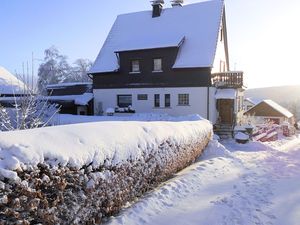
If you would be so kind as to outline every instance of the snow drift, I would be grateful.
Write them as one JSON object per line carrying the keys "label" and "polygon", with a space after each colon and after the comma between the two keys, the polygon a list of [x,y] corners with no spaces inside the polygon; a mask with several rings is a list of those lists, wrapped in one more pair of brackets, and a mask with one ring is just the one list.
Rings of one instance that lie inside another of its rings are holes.
{"label": "snow drift", "polygon": [[210,140],[212,133],[212,126],[208,121],[198,118],[198,120],[170,122],[140,122],[128,121],[102,122],[51,127],[27,131],[7,132],[0,133],[0,181],[0,207],[1,211],[0,220],[13,223],[19,222],[42,223],[99,223],[103,218],[118,212],[123,205],[146,192],[187,166],[197,158]]}

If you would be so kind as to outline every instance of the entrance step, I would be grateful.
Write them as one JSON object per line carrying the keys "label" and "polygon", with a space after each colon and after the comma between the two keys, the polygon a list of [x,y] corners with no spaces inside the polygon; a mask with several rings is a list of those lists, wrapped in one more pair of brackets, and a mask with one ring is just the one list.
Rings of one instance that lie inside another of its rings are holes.
{"label": "entrance step", "polygon": [[227,139],[232,138],[233,132],[233,126],[229,124],[216,124],[214,127],[214,133],[218,135],[221,139]]}

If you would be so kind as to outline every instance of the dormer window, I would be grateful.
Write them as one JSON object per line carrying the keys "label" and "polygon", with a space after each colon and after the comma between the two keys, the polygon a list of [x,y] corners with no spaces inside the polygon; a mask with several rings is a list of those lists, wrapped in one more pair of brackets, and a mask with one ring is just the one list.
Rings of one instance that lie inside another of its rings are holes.
{"label": "dormer window", "polygon": [[153,60],[153,72],[162,72],[162,58],[156,58],[154,59]]}
{"label": "dormer window", "polygon": [[131,63],[131,73],[140,73],[140,61],[138,60],[132,60]]}

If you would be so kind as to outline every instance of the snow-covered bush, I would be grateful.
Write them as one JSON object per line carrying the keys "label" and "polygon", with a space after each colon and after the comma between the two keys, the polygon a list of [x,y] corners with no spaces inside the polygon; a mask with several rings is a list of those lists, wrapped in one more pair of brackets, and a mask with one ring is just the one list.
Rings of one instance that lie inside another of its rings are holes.
{"label": "snow-covered bush", "polygon": [[106,111],[106,115],[109,116],[113,116],[115,112],[116,111],[112,108],[107,108]]}
{"label": "snow-covered bush", "polygon": [[[0,133],[0,207],[1,213],[0,222],[15,224],[19,223],[28,224],[99,224],[104,218],[115,214],[128,202],[132,201],[172,176],[173,174],[189,165],[200,155],[212,136],[212,125],[204,120],[175,122],[103,122],[71,125],[14,132],[10,135],[6,132]],[[40,141],[32,144],[32,140]]]}

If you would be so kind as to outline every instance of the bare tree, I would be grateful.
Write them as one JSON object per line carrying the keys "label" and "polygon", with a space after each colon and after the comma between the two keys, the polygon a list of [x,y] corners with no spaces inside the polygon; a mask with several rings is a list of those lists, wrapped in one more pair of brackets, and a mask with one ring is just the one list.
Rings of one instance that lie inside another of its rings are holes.
{"label": "bare tree", "polygon": [[14,100],[13,107],[9,108],[8,107],[4,107],[0,105],[0,130],[3,131],[22,130],[27,129],[31,129],[40,127],[44,127],[48,125],[53,117],[57,114],[60,109],[56,104],[51,104],[48,100],[46,96],[37,96],[31,89],[27,88],[22,95],[14,95]]}
{"label": "bare tree", "polygon": [[91,80],[88,75],[88,72],[92,65],[92,63],[90,60],[86,59],[77,59],[74,63],[74,65],[76,66],[72,67],[72,77],[71,79],[75,80],[73,81],[86,82],[91,81]]}
{"label": "bare tree", "polygon": [[38,74],[38,82],[37,84],[39,93],[46,95],[46,86],[49,84],[53,84],[69,82],[86,82],[92,80],[88,76],[88,72],[93,63],[87,59],[78,59],[74,62],[74,66],[70,66],[65,55],[60,54],[60,53],[56,47],[52,46],[44,51],[45,56],[44,61],[39,67]]}
{"label": "bare tree", "polygon": [[44,55],[45,53],[44,61],[40,66],[38,72],[38,89],[40,93],[45,94],[46,94],[46,86],[49,84],[53,84],[62,83],[66,81],[70,76],[71,70],[71,68],[67,61],[67,57],[63,55],[60,54],[56,47],[53,46],[45,50]]}

